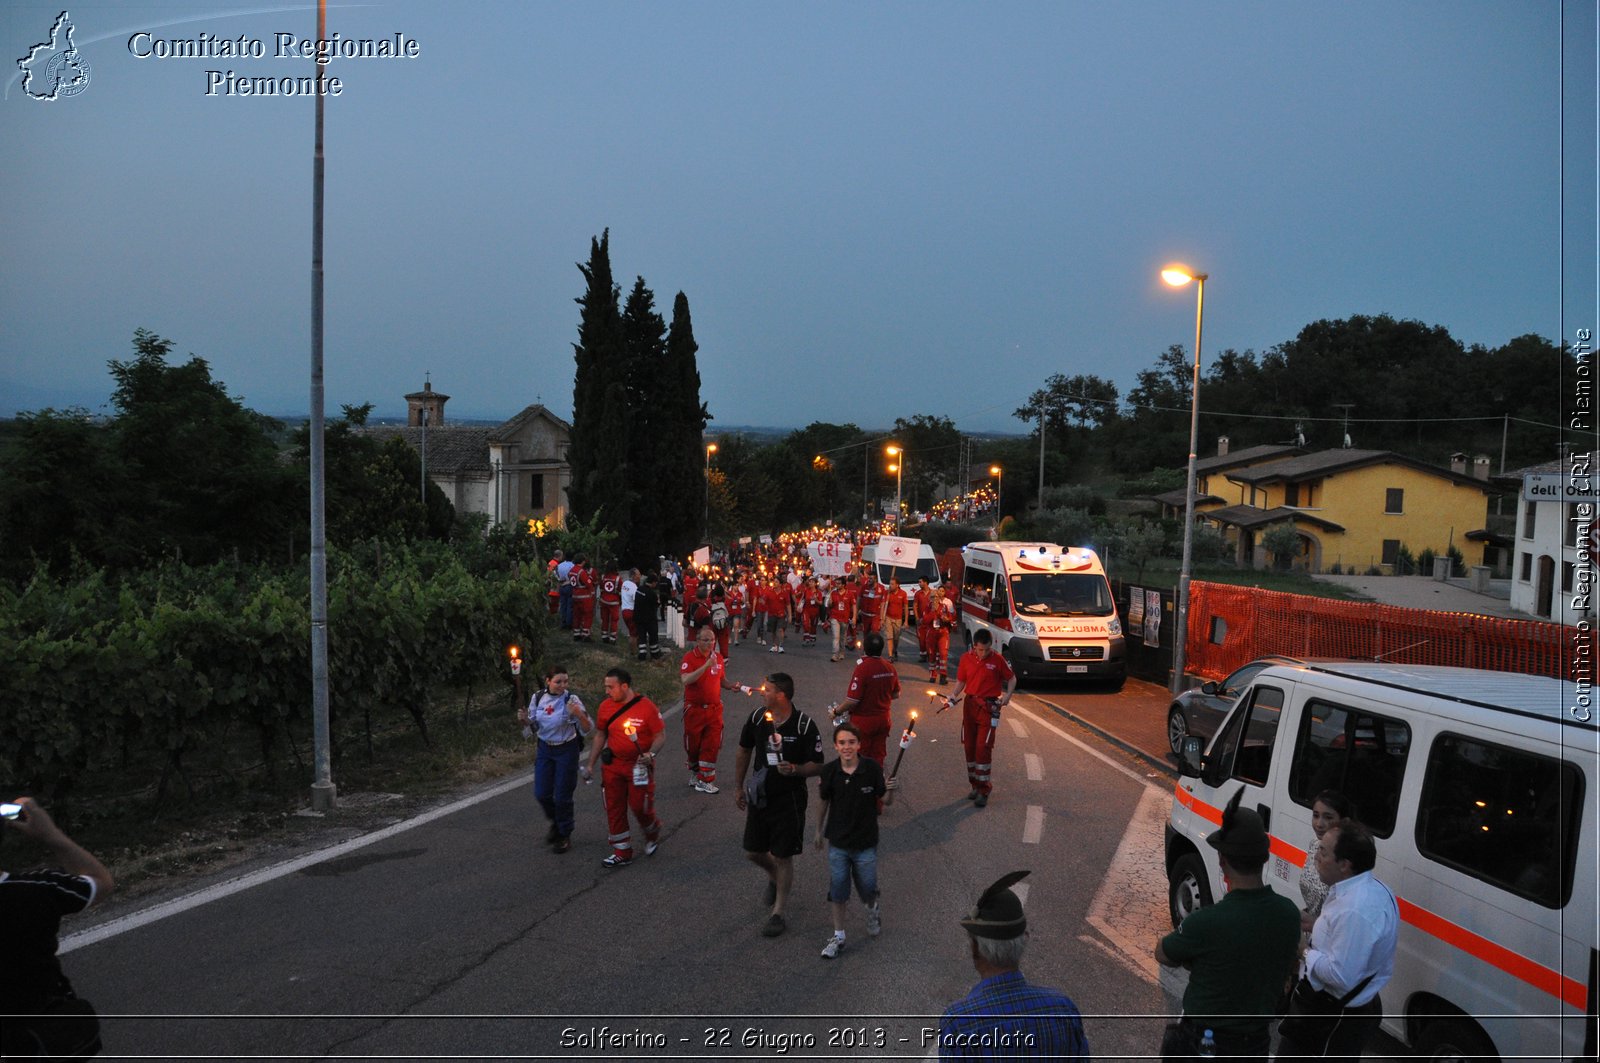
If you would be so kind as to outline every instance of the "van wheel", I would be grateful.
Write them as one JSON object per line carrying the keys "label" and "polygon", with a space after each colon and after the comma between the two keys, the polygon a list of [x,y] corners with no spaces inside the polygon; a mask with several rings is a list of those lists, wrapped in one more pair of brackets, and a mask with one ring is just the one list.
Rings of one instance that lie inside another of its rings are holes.
{"label": "van wheel", "polygon": [[1213,903],[1207,873],[1203,862],[1198,855],[1190,853],[1182,856],[1175,862],[1169,874],[1169,905],[1173,928],[1177,928],[1188,915],[1202,907],[1209,906]]}
{"label": "van wheel", "polygon": [[1465,1019],[1443,1019],[1429,1022],[1422,1029],[1416,1043],[1416,1054],[1421,1058],[1440,1063],[1498,1063],[1499,1058],[1488,1038],[1475,1023]]}

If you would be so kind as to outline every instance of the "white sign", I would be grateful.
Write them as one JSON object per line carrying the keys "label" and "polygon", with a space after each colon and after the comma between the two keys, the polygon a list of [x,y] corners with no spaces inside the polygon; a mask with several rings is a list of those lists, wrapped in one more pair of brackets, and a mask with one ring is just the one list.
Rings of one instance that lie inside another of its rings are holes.
{"label": "white sign", "polygon": [[1592,502],[1600,501],[1600,473],[1586,471],[1581,473],[1533,473],[1524,476],[1521,498],[1525,501]]}
{"label": "white sign", "polygon": [[709,546],[704,546],[695,550],[692,559],[693,565],[697,568],[708,567],[711,559],[711,552]]}
{"label": "white sign", "polygon": [[854,551],[853,544],[828,541],[820,541],[806,544],[811,560],[813,573],[817,575],[840,576],[848,574]]}
{"label": "white sign", "polygon": [[898,567],[913,569],[917,567],[918,557],[922,544],[920,539],[885,535],[880,538],[876,546],[876,561]]}

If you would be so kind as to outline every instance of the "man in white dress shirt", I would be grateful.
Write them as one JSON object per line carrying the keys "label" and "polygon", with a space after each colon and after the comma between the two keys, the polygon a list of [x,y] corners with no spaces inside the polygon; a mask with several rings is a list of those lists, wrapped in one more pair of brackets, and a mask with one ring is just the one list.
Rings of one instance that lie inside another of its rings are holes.
{"label": "man in white dress shirt", "polygon": [[1316,865],[1319,877],[1331,887],[1314,927],[1301,966],[1301,985],[1297,985],[1290,1023],[1308,992],[1322,992],[1344,1004],[1317,1023],[1301,1023],[1302,1029],[1292,1035],[1286,1028],[1278,1053],[1280,1057],[1300,1055],[1359,1061],[1364,1043],[1382,1020],[1380,992],[1393,975],[1399,918],[1397,904],[1390,890],[1371,873],[1376,861],[1376,846],[1368,829],[1358,822],[1348,820],[1324,834]]}

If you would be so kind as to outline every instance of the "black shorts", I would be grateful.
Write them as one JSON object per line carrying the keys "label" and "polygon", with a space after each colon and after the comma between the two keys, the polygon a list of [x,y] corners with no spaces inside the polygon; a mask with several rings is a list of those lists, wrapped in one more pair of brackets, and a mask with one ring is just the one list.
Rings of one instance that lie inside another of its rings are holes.
{"label": "black shorts", "polygon": [[743,841],[745,851],[755,853],[766,852],[777,858],[789,858],[802,854],[804,847],[805,819],[807,800],[803,792],[770,799],[767,807],[760,809],[748,808]]}

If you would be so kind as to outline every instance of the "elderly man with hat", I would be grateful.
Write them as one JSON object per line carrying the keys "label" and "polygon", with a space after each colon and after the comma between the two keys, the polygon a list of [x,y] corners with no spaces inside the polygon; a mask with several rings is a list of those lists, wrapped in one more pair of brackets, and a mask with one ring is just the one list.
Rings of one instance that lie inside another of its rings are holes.
{"label": "elderly man with hat", "polygon": [[1206,1030],[1212,1033],[1217,1058],[1264,1061],[1268,1053],[1271,1024],[1296,961],[1299,944],[1298,911],[1296,905],[1264,884],[1262,874],[1269,852],[1269,837],[1258,812],[1240,808],[1242,786],[1223,811],[1220,829],[1207,836],[1207,843],[1217,851],[1226,891],[1219,903],[1191,912],[1178,929],[1159,940],[1154,957],[1165,966],[1183,966],[1191,972],[1183,1000],[1182,1022],[1169,1026],[1161,1047],[1164,1060],[1193,1058]]}
{"label": "elderly man with hat", "polygon": [[1030,984],[1018,970],[1029,937],[1022,902],[1010,887],[1031,872],[1018,870],[1002,877],[984,891],[969,917],[960,921],[969,936],[972,962],[980,978],[970,993],[944,1011],[937,1034],[939,1059],[1012,1058],[1089,1060],[1091,1056],[1079,1011],[1071,999],[1058,990]]}

